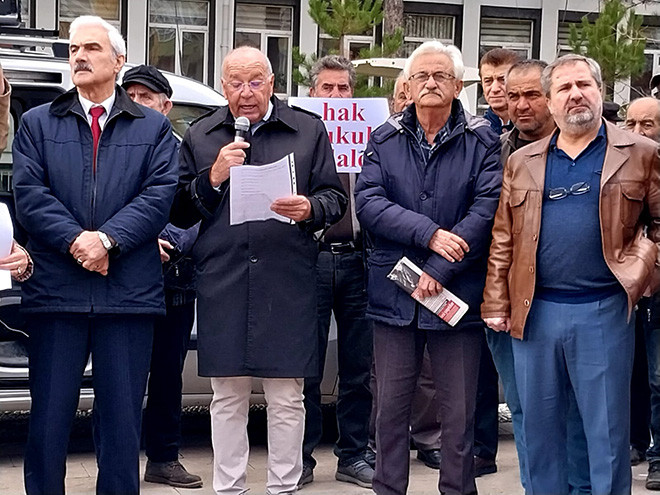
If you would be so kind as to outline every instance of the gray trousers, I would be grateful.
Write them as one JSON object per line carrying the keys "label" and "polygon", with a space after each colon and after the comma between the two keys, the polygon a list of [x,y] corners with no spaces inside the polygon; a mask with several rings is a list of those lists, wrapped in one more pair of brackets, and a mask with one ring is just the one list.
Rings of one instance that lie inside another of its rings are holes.
{"label": "gray trousers", "polygon": [[472,452],[475,402],[483,329],[479,326],[470,329],[458,327],[454,330],[432,331],[419,330],[416,326],[396,327],[376,322],[374,326],[374,360],[378,379],[377,392],[379,404],[376,421],[376,440],[378,451],[373,488],[377,495],[404,495],[407,491],[409,476],[409,428],[413,396],[422,365],[424,350],[428,350],[433,377],[437,392],[443,452],[439,477],[439,491],[446,495],[472,495],[477,493],[474,478],[474,462]]}

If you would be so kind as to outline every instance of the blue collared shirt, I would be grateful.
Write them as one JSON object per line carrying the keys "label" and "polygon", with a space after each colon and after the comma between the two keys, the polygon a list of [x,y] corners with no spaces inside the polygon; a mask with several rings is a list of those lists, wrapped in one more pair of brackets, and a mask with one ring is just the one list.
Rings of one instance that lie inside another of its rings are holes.
{"label": "blue collared shirt", "polygon": [[431,145],[426,138],[425,132],[417,119],[416,121],[416,137],[421,148],[425,164],[428,163],[431,154],[442,144],[447,140],[453,127],[453,114],[451,114],[445,124],[436,135]]}
{"label": "blue collared shirt", "polygon": [[[607,138],[604,123],[594,139],[574,160],[557,146],[558,132],[552,137],[548,148],[539,243],[537,255],[537,285],[540,289],[540,297],[550,299],[559,294],[565,302],[586,302],[599,299],[622,288],[604,261],[600,228],[599,205],[600,180],[607,147]],[[550,190],[562,188],[567,190],[583,182],[589,183],[589,191],[583,194],[569,194],[562,199],[549,200]]]}

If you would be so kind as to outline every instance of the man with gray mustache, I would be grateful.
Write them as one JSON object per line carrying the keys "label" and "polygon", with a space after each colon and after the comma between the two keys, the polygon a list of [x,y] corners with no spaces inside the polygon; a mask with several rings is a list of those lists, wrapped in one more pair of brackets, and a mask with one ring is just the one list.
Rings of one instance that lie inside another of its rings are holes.
{"label": "man with gray mustache", "polygon": [[117,29],[97,16],[82,16],[71,23],[69,59],[74,88],[51,102],[26,112],[13,145],[15,195],[18,219],[28,233],[28,248],[34,260],[34,275],[23,284],[22,307],[27,316],[31,406],[29,431],[24,463],[25,485],[27,495],[63,495],[68,440],[79,397],[82,376],[91,354],[95,400],[94,435],[98,466],[97,494],[138,495],[141,411],[149,368],[155,316],[165,314],[161,265],[156,238],[166,223],[177,180],[176,142],[167,119],[160,112],[133,103],[123,89],[116,85],[116,78],[125,63],[126,45]]}

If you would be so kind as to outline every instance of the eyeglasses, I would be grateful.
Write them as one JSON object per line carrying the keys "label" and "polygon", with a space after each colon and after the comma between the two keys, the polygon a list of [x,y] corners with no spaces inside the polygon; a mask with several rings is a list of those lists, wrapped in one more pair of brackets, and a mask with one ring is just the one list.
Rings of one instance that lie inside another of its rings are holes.
{"label": "eyeglasses", "polygon": [[559,200],[565,198],[570,195],[574,195],[575,196],[584,194],[590,191],[590,185],[587,181],[584,181],[573,184],[568,190],[564,187],[552,188],[549,190],[548,199],[553,200]]}
{"label": "eyeglasses", "polygon": [[411,75],[409,79],[414,81],[418,83],[423,83],[427,82],[430,77],[433,77],[434,81],[438,84],[455,79],[455,76],[443,71],[438,71],[431,74],[422,71]]}
{"label": "eyeglasses", "polygon": [[245,86],[248,86],[251,91],[257,91],[265,84],[265,80],[253,80],[248,82],[232,81],[227,81],[227,83],[232,90],[237,92],[242,91]]}

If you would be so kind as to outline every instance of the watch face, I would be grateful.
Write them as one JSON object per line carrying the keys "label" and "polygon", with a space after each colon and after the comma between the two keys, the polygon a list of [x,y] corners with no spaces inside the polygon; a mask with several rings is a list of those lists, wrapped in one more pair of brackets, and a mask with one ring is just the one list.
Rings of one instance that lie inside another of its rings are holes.
{"label": "watch face", "polygon": [[111,249],[112,245],[110,241],[105,233],[99,233],[99,237],[105,249],[107,250]]}

